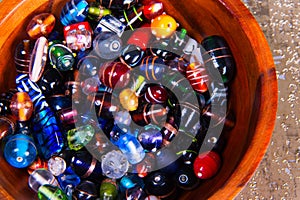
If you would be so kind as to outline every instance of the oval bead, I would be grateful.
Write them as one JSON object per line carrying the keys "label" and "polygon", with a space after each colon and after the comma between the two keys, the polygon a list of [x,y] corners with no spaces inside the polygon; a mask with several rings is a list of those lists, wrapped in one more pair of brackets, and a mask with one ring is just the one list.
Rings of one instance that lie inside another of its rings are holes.
{"label": "oval bead", "polygon": [[29,96],[26,92],[16,92],[18,93],[14,94],[11,100],[10,108],[12,112],[12,114],[16,117],[18,121],[25,121],[29,120],[32,115],[33,111],[33,104]]}
{"label": "oval bead", "polygon": [[168,97],[168,94],[166,90],[163,86],[159,85],[150,85],[149,87],[148,85],[144,98],[145,96],[146,101],[153,104],[157,103],[158,104],[163,104],[167,101]]}
{"label": "oval bead", "polygon": [[193,167],[194,167],[194,172],[197,177],[201,179],[208,179],[214,176],[218,171],[221,165],[221,160],[220,155],[215,152],[211,151],[210,152],[206,152],[202,153],[195,159]]}
{"label": "oval bead", "polygon": [[55,22],[56,20],[54,15],[49,13],[43,13],[38,15],[37,15],[34,17],[32,19],[29,23],[26,29],[27,34],[33,39],[37,39],[39,37],[44,36],[48,36],[51,32],[53,29],[55,25]]}
{"label": "oval bead", "polygon": [[171,36],[176,30],[178,25],[177,24],[176,20],[171,16],[166,14],[163,14],[158,16],[151,21],[151,26],[152,34],[158,38],[166,38]]}
{"label": "oval bead", "polygon": [[140,70],[143,76],[145,76],[146,79],[150,81],[160,81],[162,78],[165,71],[165,67],[166,67],[164,62],[161,58],[153,56],[148,56],[143,59],[141,64],[140,66]]}
{"label": "oval bead", "polygon": [[207,83],[208,81],[208,76],[205,72],[205,68],[199,64],[193,63],[192,63],[187,67],[186,72],[186,76],[189,81],[191,85],[194,90],[200,93],[204,93],[204,92],[208,91]]}

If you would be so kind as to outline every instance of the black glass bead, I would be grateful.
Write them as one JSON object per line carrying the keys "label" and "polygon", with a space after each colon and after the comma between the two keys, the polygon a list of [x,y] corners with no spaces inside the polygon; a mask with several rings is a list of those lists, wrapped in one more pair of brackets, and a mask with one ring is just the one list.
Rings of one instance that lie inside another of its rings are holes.
{"label": "black glass bead", "polygon": [[170,200],[175,198],[176,196],[176,185],[174,181],[166,174],[162,172],[159,171],[151,173],[149,176],[148,175],[145,179],[145,190],[148,195],[154,195],[164,200]]}
{"label": "black glass bead", "polygon": [[181,56],[180,55],[176,55],[178,54],[172,49],[172,45],[169,45],[169,41],[167,40],[157,40],[152,43],[150,47],[150,51],[154,57],[155,56],[156,56],[161,58],[165,60],[173,60],[177,57]]}
{"label": "black glass bead", "polygon": [[17,90],[13,89],[12,89],[7,92],[2,93],[0,97],[0,115],[8,115],[12,113],[10,108],[11,100],[14,94],[18,92]]}
{"label": "black glass bead", "polygon": [[141,200],[143,199],[144,200],[147,196],[143,189],[144,188],[142,188],[138,185],[137,185],[132,188],[126,190],[125,192],[125,196],[126,200],[136,200],[141,199]]}
{"label": "black glass bead", "polygon": [[200,182],[200,179],[197,178],[194,173],[193,168],[185,166],[179,169],[175,176],[176,183],[178,187],[184,190],[191,190],[196,189]]}
{"label": "black glass bead", "polygon": [[138,46],[129,44],[130,45],[125,46],[123,49],[121,56],[121,61],[129,66],[133,68],[139,65],[141,62],[145,54],[145,52],[139,47]]}
{"label": "black glass bead", "polygon": [[51,67],[45,71],[40,79],[37,83],[40,88],[42,92],[46,97],[52,95],[58,94],[62,94],[64,93],[63,88],[63,77],[61,73],[60,73],[58,69],[54,68]]}
{"label": "black glass bead", "polygon": [[98,193],[96,184],[92,182],[87,180],[83,180],[80,184],[75,187],[73,192],[72,194],[72,198],[76,200],[96,200],[98,196]]}
{"label": "black glass bead", "polygon": [[122,0],[97,0],[96,2],[100,3],[100,5],[106,8],[114,10],[119,10],[128,9],[132,6],[136,4],[139,1],[137,0],[130,0],[126,1]]}
{"label": "black glass bead", "polygon": [[72,102],[71,98],[64,95],[54,95],[52,96],[51,96],[46,99],[47,101],[47,102],[51,108],[52,110],[57,112],[64,109],[72,107]]}
{"label": "black glass bead", "polygon": [[34,46],[34,42],[33,42],[29,40],[24,40],[19,44],[18,44],[15,50],[14,60],[16,65],[16,71],[19,73],[29,73],[29,65],[32,52]]}
{"label": "black glass bead", "polygon": [[203,59],[205,64],[208,68],[209,70],[214,68],[218,69],[221,75],[223,82],[226,83],[230,82],[234,77],[235,73],[236,67],[235,61],[233,55],[227,42],[223,37],[215,35],[205,38],[200,44],[204,47],[202,48],[201,48]]}
{"label": "black glass bead", "polygon": [[179,159],[178,161],[179,155],[175,154],[178,152],[176,152],[171,148],[162,148],[162,149],[158,151],[155,153],[156,165],[157,169],[158,169],[163,172],[169,174],[173,174],[178,170],[179,164]]}

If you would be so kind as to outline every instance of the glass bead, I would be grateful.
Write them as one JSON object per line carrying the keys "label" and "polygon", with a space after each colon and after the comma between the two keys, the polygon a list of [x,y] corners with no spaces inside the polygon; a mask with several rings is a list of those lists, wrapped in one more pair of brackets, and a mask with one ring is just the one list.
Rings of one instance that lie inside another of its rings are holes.
{"label": "glass bead", "polygon": [[127,86],[130,80],[130,75],[129,71],[130,69],[124,64],[120,62],[108,62],[101,66],[101,67],[98,74],[100,80],[104,85],[113,89],[119,89],[123,88]]}
{"label": "glass bead", "polygon": [[65,40],[67,44],[67,47],[71,49],[71,50],[80,51],[85,51],[85,50],[90,48],[92,43],[92,34],[93,32],[88,22],[80,22],[78,23],[69,25],[64,27],[64,34]]}
{"label": "glass bead", "polygon": [[127,158],[130,164],[136,164],[140,162],[144,159],[145,155],[144,149],[143,148],[139,142],[136,137],[133,136],[130,132],[129,127],[128,126],[126,132],[123,131],[123,130],[116,126],[118,130],[115,132],[111,132],[111,140],[122,152]]}
{"label": "glass bead", "polygon": [[146,56],[142,61],[140,68],[141,75],[145,76],[145,78],[149,81],[160,81],[162,78],[165,71],[165,68],[166,66],[164,62],[161,58],[152,56]]}
{"label": "glass bead", "polygon": [[86,11],[88,7],[88,3],[84,0],[72,0],[68,2],[67,2],[63,8],[60,15],[60,19],[61,23],[65,26],[79,22],[81,22],[85,20],[87,15],[87,13]]}
{"label": "glass bead", "polygon": [[113,113],[118,111],[120,109],[113,103],[114,101],[114,96],[111,94],[113,93],[105,92],[98,92],[93,95],[89,95],[88,98],[92,106],[91,105],[91,109],[95,109],[96,115],[98,117],[100,117],[106,119],[112,119],[113,117]]}
{"label": "glass bead", "polygon": [[68,200],[68,198],[67,196],[59,187],[51,185],[43,185],[39,188],[38,193],[38,199],[41,200]]}
{"label": "glass bead", "polygon": [[81,181],[80,177],[73,171],[71,167],[68,167],[64,172],[57,177],[57,180],[61,188],[65,193],[68,197],[70,197],[72,196],[72,192],[74,189]]}
{"label": "glass bead", "polygon": [[163,145],[166,146],[170,144],[173,139],[177,136],[178,132],[178,128],[175,122],[172,121],[174,120],[168,120],[168,118],[161,130],[161,133],[163,137]]}
{"label": "glass bead", "polygon": [[166,148],[163,148],[156,152],[155,153],[156,168],[160,170],[161,172],[169,174],[175,174],[179,167],[179,160],[178,162],[179,154],[178,156],[176,151],[175,151],[170,147]]}
{"label": "glass bead", "polygon": [[28,40],[23,40],[22,42],[18,44],[15,50],[14,59],[14,61],[16,65],[16,71],[19,73],[29,73],[29,65],[32,52],[34,45],[34,44],[32,41]]}
{"label": "glass bead", "polygon": [[141,6],[134,6],[126,10],[122,10],[124,11],[118,16],[117,17],[121,22],[127,26],[126,29],[134,30],[142,25],[145,20],[145,18],[143,15],[143,7]]}
{"label": "glass bead", "polygon": [[32,115],[33,111],[33,104],[29,96],[26,92],[16,92],[18,93],[14,94],[11,100],[10,108],[12,112],[12,113],[16,118],[19,121],[26,121],[30,119]]}
{"label": "glass bead", "polygon": [[155,37],[164,39],[165,38],[170,37],[176,30],[178,26],[178,25],[175,19],[171,16],[166,14],[162,14],[151,20],[151,27],[152,33]]}
{"label": "glass bead", "polygon": [[167,101],[168,97],[167,91],[166,90],[163,86],[155,84],[148,86],[145,94],[144,95],[145,100],[149,103],[156,104],[163,104]]}
{"label": "glass bead", "polygon": [[186,72],[186,76],[189,81],[191,85],[194,90],[200,93],[203,93],[209,90],[208,89],[207,83],[209,80],[208,74],[206,72],[205,68],[199,63],[192,63],[187,67]]}
{"label": "glass bead", "polygon": [[52,156],[48,161],[48,169],[54,176],[58,176],[62,174],[66,169],[67,166],[65,160],[62,158],[58,156]]}
{"label": "glass bead", "polygon": [[73,150],[77,151],[81,149],[91,140],[95,133],[95,129],[90,125],[86,125],[78,127],[68,131],[67,134],[68,145],[71,150]]}
{"label": "glass bead", "polygon": [[94,33],[97,37],[98,34],[105,34],[109,33],[115,35],[119,37],[121,37],[124,32],[126,25],[125,25],[118,19],[112,15],[106,15],[102,17],[94,31]]}
{"label": "glass bead", "polygon": [[105,176],[106,176],[113,179],[118,179],[122,177],[127,173],[129,166],[129,164],[127,158],[124,154],[119,151],[117,151],[113,150],[102,156],[102,160],[101,164],[102,170]]}
{"label": "glass bead", "polygon": [[150,173],[156,169],[155,166],[156,165],[155,156],[151,153],[147,153],[145,157],[142,162],[139,163],[135,165],[135,169],[137,174],[140,178],[144,178]]}
{"label": "glass bead", "polygon": [[168,175],[159,171],[158,171],[151,174],[145,178],[145,190],[148,195],[154,195],[158,197],[163,200],[164,199],[172,199],[176,194],[176,185],[174,181],[173,181],[171,177],[168,177]]}
{"label": "glass bead", "polygon": [[138,186],[136,186],[132,188],[127,189],[125,193],[126,193],[126,200],[144,199],[146,197],[146,193],[144,192],[143,188],[137,185]]}
{"label": "glass bead", "polygon": [[130,45],[128,45],[124,47],[120,58],[122,62],[126,64],[132,68],[133,68],[139,65],[141,62],[145,54],[145,52],[139,47],[138,46],[129,44]]}
{"label": "glass bead", "polygon": [[100,188],[100,199],[106,200],[105,199],[113,200],[117,198],[118,192],[118,187],[116,181],[113,179],[108,179],[108,178],[102,181]]}
{"label": "glass bead", "polygon": [[97,2],[93,2],[89,4],[88,11],[87,10],[88,14],[87,16],[90,20],[98,22],[103,16],[111,14],[111,10],[108,9],[104,7],[100,6],[101,5]]}
{"label": "glass bead", "polygon": [[14,117],[7,115],[9,116],[1,116],[0,114],[0,141],[7,136],[10,135],[14,134],[16,129],[16,119]]}
{"label": "glass bead", "polygon": [[44,169],[48,169],[48,165],[47,161],[43,160],[39,157],[37,157],[35,161],[30,165],[27,168],[27,170],[28,174],[32,174],[35,170],[43,168]]}
{"label": "glass bead", "polygon": [[129,88],[125,88],[127,89],[122,90],[119,96],[120,104],[121,104],[123,108],[129,111],[133,111],[137,109],[138,105],[138,98],[134,91],[133,91]]}
{"label": "glass bead", "polygon": [[41,90],[43,94],[47,97],[53,95],[63,94],[63,77],[59,70],[55,68],[49,67],[51,68],[46,69],[42,75],[40,79],[37,83]]}
{"label": "glass bead", "polygon": [[74,56],[72,52],[69,48],[62,44],[56,43],[58,42],[50,42],[49,45],[49,56],[50,62],[53,66],[57,67],[60,71],[66,71],[71,70],[75,62],[75,60]]}
{"label": "glass bead", "polygon": [[9,90],[9,91],[2,93],[0,97],[0,115],[4,116],[11,115],[12,113],[11,109],[10,108],[11,100],[14,94],[18,92],[17,90]]}
{"label": "glass bead", "polygon": [[138,3],[138,0],[125,0],[127,1],[121,0],[113,0],[115,1],[107,0],[102,0],[97,2],[100,2],[100,5],[106,8],[114,10],[121,10],[126,9],[124,10],[131,8],[129,7],[133,6]]}
{"label": "glass bead", "polygon": [[103,174],[101,166],[101,162],[100,162],[89,153],[90,152],[84,151],[77,151],[73,156],[71,160],[71,166],[75,173],[82,178],[85,179],[89,180],[94,181],[97,183],[98,183],[102,180]]}
{"label": "glass bead", "polygon": [[151,195],[147,196],[144,200],[159,200],[159,198],[158,197],[153,195]]}
{"label": "glass bead", "polygon": [[163,140],[162,134],[160,132],[160,128],[157,126],[150,124],[142,128],[139,132],[138,139],[141,144],[145,150],[152,152],[154,152],[161,148]]}
{"label": "glass bead", "polygon": [[176,174],[176,182],[178,187],[182,189],[187,191],[188,190],[192,190],[196,188],[200,183],[200,179],[197,178],[194,173],[193,169],[188,167],[183,167],[179,169],[179,170]]}
{"label": "glass bead", "polygon": [[37,154],[37,150],[33,141],[32,138],[26,135],[21,134],[17,134],[12,136],[7,140],[7,141],[4,147],[4,156],[7,162],[12,166],[16,168],[24,168],[30,165],[36,158]]}
{"label": "glass bead", "polygon": [[148,46],[152,36],[150,26],[151,25],[147,24],[135,30],[134,31],[129,37],[127,41],[127,44],[134,45],[138,47],[143,51],[144,51],[150,46]]}
{"label": "glass bead", "polygon": [[39,168],[39,169],[34,170],[31,174],[28,179],[28,184],[30,188],[36,192],[38,192],[39,188],[43,185],[45,185],[49,184],[54,186],[58,186],[59,185],[56,179],[51,172],[43,168]]}
{"label": "glass bead", "polygon": [[47,98],[47,103],[48,101],[49,105],[53,111],[58,112],[64,109],[70,108],[72,105],[72,103],[71,98],[68,97],[64,95],[54,95],[52,96],[51,96]]}
{"label": "glass bead", "polygon": [[173,60],[177,57],[179,57],[178,52],[175,51],[177,50],[172,48],[176,45],[170,43],[169,39],[161,39],[163,40],[158,40],[151,43],[150,47],[150,51],[153,56],[156,56],[161,58],[167,61]]}
{"label": "glass bead", "polygon": [[221,164],[221,159],[219,154],[215,152],[211,151],[207,152],[204,152],[198,155],[199,156],[195,159],[193,167],[194,167],[194,172],[197,177],[201,179],[208,179],[212,177],[217,173],[220,168]]}
{"label": "glass bead", "polygon": [[79,70],[80,75],[84,76],[85,77],[91,77],[96,75],[98,71],[100,66],[104,63],[102,61],[99,57],[92,55],[88,55],[82,58],[78,61],[77,67]]}
{"label": "glass bead", "polygon": [[122,124],[128,126],[130,125],[132,120],[131,121],[131,117],[129,113],[130,112],[124,111],[118,111],[114,116],[115,123],[118,124]]}
{"label": "glass bead", "polygon": [[227,42],[223,37],[215,35],[207,37],[201,42],[202,47],[201,51],[204,62],[206,66],[210,72],[211,77],[212,75],[212,79],[214,79],[218,80],[214,74],[214,68],[218,69],[219,72],[224,83],[227,83],[231,81],[234,77],[236,69],[236,64],[229,46]]}
{"label": "glass bead", "polygon": [[97,196],[97,191],[95,183],[92,182],[87,180],[83,180],[75,187],[73,192],[72,195],[73,199],[80,200],[96,200],[98,195]]}
{"label": "glass bead", "polygon": [[151,2],[147,2],[144,6],[143,11],[144,16],[148,19],[151,20],[161,15],[161,13],[162,15],[164,10],[163,3],[159,1],[149,1]]}
{"label": "glass bead", "polygon": [[99,88],[100,83],[99,79],[94,77],[89,77],[91,78],[88,78],[81,82],[82,92],[87,95],[93,94],[94,93],[98,91],[98,86]]}
{"label": "glass bead", "polygon": [[55,25],[55,22],[56,20],[54,15],[49,13],[41,13],[41,14],[34,16],[31,20],[27,26],[26,31],[29,36],[33,39],[36,39],[42,36],[43,36],[47,37],[51,32],[53,29]]}
{"label": "glass bead", "polygon": [[46,65],[48,49],[48,40],[44,37],[42,36],[36,40],[35,45],[32,52],[30,61],[29,66],[29,77],[31,81],[36,82],[39,80],[43,73]]}
{"label": "glass bead", "polygon": [[93,48],[96,53],[99,57],[103,59],[110,60],[114,59],[120,56],[122,51],[122,41],[120,37],[119,37],[115,34],[111,32],[102,32],[98,34],[93,41]]}

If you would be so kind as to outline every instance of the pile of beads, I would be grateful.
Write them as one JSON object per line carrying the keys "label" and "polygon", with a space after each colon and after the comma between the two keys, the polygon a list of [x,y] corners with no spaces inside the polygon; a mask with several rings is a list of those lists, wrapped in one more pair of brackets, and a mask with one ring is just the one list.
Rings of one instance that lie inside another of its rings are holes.
{"label": "pile of beads", "polygon": [[222,134],[223,127],[232,128],[235,123],[228,118],[227,101],[230,84],[235,74],[235,61],[228,45],[223,37],[215,35],[204,38],[201,45],[187,35],[187,30],[180,26],[176,19],[164,12],[164,4],[158,0],[149,1],[127,0],[105,0],[90,2],[83,0],[71,0],[63,6],[59,20],[51,13],[42,13],[33,17],[26,29],[28,36],[15,49],[16,79],[16,88],[3,93],[0,98],[0,138],[3,142],[4,156],[7,162],[15,168],[27,168],[30,175],[28,181],[30,188],[37,193],[39,199],[176,199],[179,192],[194,189],[204,180],[214,177],[220,169],[222,161],[221,155],[226,142]]}

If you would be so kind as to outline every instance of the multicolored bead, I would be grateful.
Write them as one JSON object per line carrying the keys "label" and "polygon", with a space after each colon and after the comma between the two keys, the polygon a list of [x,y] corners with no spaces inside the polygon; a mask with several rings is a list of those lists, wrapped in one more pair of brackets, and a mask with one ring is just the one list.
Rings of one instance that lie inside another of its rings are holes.
{"label": "multicolored bead", "polygon": [[204,93],[204,92],[208,91],[207,83],[208,81],[208,75],[206,74],[204,66],[200,66],[202,65],[197,63],[192,63],[190,64],[189,64],[186,70],[186,76],[189,81],[191,85],[194,90],[200,93]]}
{"label": "multicolored bead", "polygon": [[152,56],[146,56],[142,61],[140,66],[140,70],[143,76],[149,81],[160,81],[162,78],[165,71],[166,66],[164,62],[161,58]]}
{"label": "multicolored bead", "polygon": [[171,36],[176,30],[178,26],[178,25],[175,19],[171,16],[166,14],[162,14],[153,19],[152,18],[151,25],[152,34],[156,37],[160,39],[161,38],[163,39]]}

